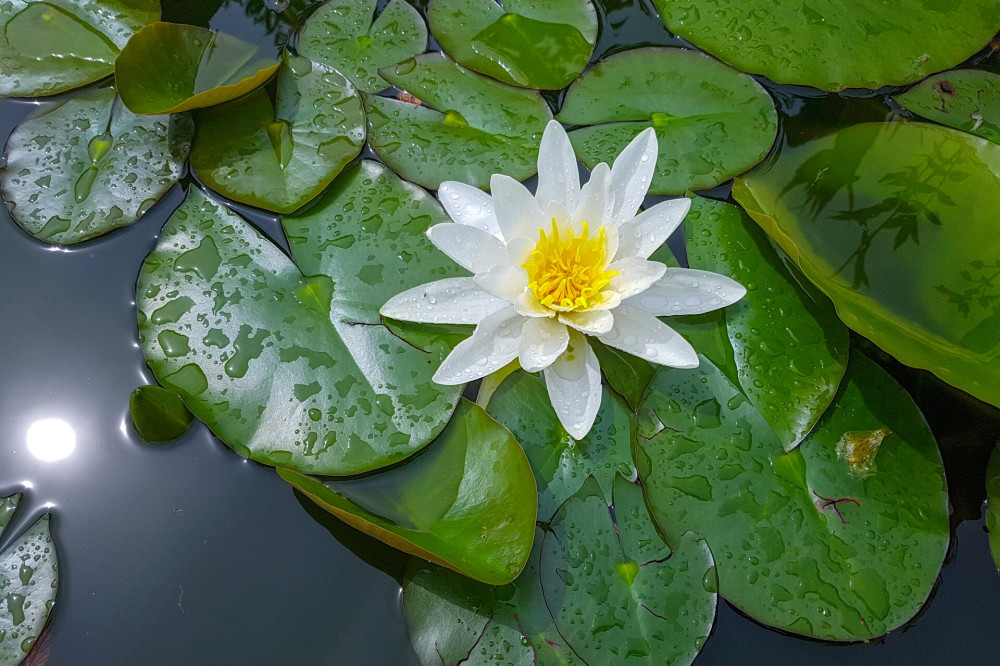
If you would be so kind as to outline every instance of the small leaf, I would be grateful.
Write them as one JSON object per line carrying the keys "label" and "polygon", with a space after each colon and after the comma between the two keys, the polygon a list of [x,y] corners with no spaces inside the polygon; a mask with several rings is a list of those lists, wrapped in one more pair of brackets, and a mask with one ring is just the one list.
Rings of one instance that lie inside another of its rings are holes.
{"label": "small leaf", "polygon": [[1000,145],[1000,75],[983,70],[953,70],[929,77],[900,95],[895,96],[895,101],[911,112],[928,119],[984,138]]}
{"label": "small leaf", "polygon": [[172,440],[182,435],[187,429],[193,417],[177,394],[172,391],[153,385],[145,385],[135,389],[129,397],[129,407],[132,421],[136,431],[147,442],[159,442]]}

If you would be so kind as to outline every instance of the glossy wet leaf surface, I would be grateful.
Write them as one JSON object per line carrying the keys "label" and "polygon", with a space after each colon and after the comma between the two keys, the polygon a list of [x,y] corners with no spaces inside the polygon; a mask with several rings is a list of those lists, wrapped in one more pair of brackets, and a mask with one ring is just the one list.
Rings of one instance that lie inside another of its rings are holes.
{"label": "glossy wet leaf surface", "polygon": [[194,26],[160,22],[144,27],[131,39],[115,62],[116,84],[124,102],[134,113],[145,114],[172,113],[211,106],[235,99],[259,87],[273,76],[279,64],[274,56],[231,35]]}
{"label": "glossy wet leaf surface", "polygon": [[298,54],[333,68],[344,74],[360,90],[366,93],[376,93],[388,87],[389,83],[379,75],[378,70],[398,64],[423,52],[427,44],[427,28],[421,15],[405,0],[392,0],[375,18],[376,0],[332,0],[320,6],[303,25],[298,40]]}
{"label": "glossy wet leaf surface", "polygon": [[285,53],[277,79],[277,91],[274,101],[265,90],[259,88],[241,99],[196,112],[197,131],[191,155],[192,167],[209,187],[237,201],[281,213],[291,213],[318,195],[361,150],[366,137],[365,119],[360,96],[348,80],[336,71],[302,57]]}
{"label": "glossy wet leaf surface", "polygon": [[598,27],[596,12],[589,0],[505,0],[502,5],[490,0],[431,0],[428,5],[428,20],[432,32],[444,50],[462,65],[512,85],[545,89],[560,89],[572,82],[588,64],[597,39]]}
{"label": "glossy wet leaf surface", "polygon": [[626,51],[607,58],[583,74],[570,88],[557,118],[568,124],[584,126],[569,133],[577,155],[591,169],[601,162],[610,164],[634,137],[649,126],[655,128],[659,149],[656,172],[649,187],[650,194],[682,194],[688,190],[709,188],[725,181],[757,164],[767,153],[775,138],[778,123],[774,105],[766,91],[754,80],[704,54],[678,48],[649,48]]}
{"label": "glossy wet leaf surface", "polygon": [[877,637],[907,622],[922,608],[937,578],[949,541],[948,498],[943,468],[934,438],[912,400],[892,378],[860,353],[854,353],[836,401],[807,440],[787,454],[777,437],[740,391],[704,358],[698,370],[660,370],[654,379],[639,415],[637,465],[653,512],[670,541],[695,528],[704,536],[717,560],[721,595],[756,620],[787,631],[823,639],[848,641]]}
{"label": "glossy wet leaf surface", "polygon": [[765,75],[775,82],[808,85],[830,91],[845,88],[877,88],[888,85],[904,85],[921,79],[929,74],[953,67],[983,48],[999,28],[994,0],[959,0],[929,3],[922,0],[902,0],[874,3],[863,0],[816,0],[807,4],[783,3],[766,0],[653,0],[669,30],[740,70]]}
{"label": "glossy wet leaf surface", "polygon": [[511,87],[465,69],[443,54],[433,53],[382,71],[382,75],[393,84],[419,99],[421,105],[382,97],[371,97],[366,100],[370,144],[383,162],[409,180],[434,190],[445,180],[455,180],[483,188],[488,187],[491,174],[502,173],[522,181],[535,173],[540,139],[545,126],[552,116],[548,106],[538,93]]}
{"label": "glossy wet leaf surface", "polygon": [[537,507],[535,485],[530,466],[516,440],[477,405],[463,400],[445,430],[425,451],[399,467],[363,478],[325,481],[279,468],[280,476],[309,496],[313,501],[351,525],[399,549],[450,568],[476,580],[495,585],[508,583],[520,573],[531,549]]}
{"label": "glossy wet leaf surface", "polygon": [[989,544],[993,559],[997,566],[1000,567],[1000,448],[994,450],[989,460],[986,471],[986,489],[987,495],[986,524],[989,531]]}
{"label": "glossy wet leaf surface", "polygon": [[649,362],[612,347],[605,345],[598,340],[592,338],[588,341],[594,351],[600,365],[601,369],[611,388],[624,398],[633,411],[637,410],[643,395],[657,367]]}
{"label": "glossy wet leaf surface", "polygon": [[948,126],[971,133],[996,143],[1000,143],[1000,76],[992,72],[977,70],[954,70],[929,77],[904,93],[894,97],[895,101],[912,113]]}
{"label": "glossy wet leaf surface", "polygon": [[51,0],[44,2],[29,0],[9,0],[0,5],[0,96],[39,96],[56,94],[97,81],[113,73],[115,59],[134,33],[147,24],[159,20],[160,8],[158,0],[103,0],[99,3],[88,0]]}
{"label": "glossy wet leaf surface", "polygon": [[[55,600],[58,586],[58,567],[56,549],[49,531],[49,515],[44,514],[0,554],[0,606],[0,663],[15,665],[22,662],[44,628]],[[0,534],[16,510],[21,497],[17,494],[0,499]]]}
{"label": "glossy wet leaf surface", "polygon": [[1000,347],[1000,288],[995,280],[1000,269],[1000,236],[996,232],[996,208],[1000,201],[1000,146],[961,132],[924,123],[861,124],[783,151],[770,168],[753,173],[736,183],[733,196],[802,269],[806,276],[832,299],[843,322],[909,366],[927,369],[955,386],[995,405],[1000,405],[1000,369],[994,360]]}
{"label": "glossy wet leaf surface", "polygon": [[129,410],[134,428],[143,440],[150,442],[168,441],[177,438],[185,432],[193,417],[179,396],[174,392],[152,384],[135,388],[129,399]]}
{"label": "glossy wet leaf surface", "polygon": [[725,308],[725,328],[734,356],[740,388],[777,434],[786,449],[794,448],[808,433],[832,401],[846,369],[849,343],[848,330],[837,317],[829,300],[800,277],[811,289],[807,292],[786,267],[761,230],[736,206],[697,197],[685,221],[689,267],[729,276],[747,288],[747,294],[738,302]]}
{"label": "glossy wet leaf surface", "polygon": [[0,172],[3,196],[15,221],[33,236],[50,243],[69,244],[88,239],[134,222],[176,183],[183,172],[194,130],[192,120],[186,115],[137,116],[122,104],[112,87],[85,92],[71,98],[41,115],[24,121],[12,133],[6,148],[7,163]]}
{"label": "glossy wet leaf surface", "polygon": [[[438,387],[430,379],[443,356],[411,346],[379,324],[377,312],[385,298],[346,305],[335,298],[341,273],[314,271],[307,255],[346,241],[337,229],[335,217],[360,190],[372,203],[354,202],[356,216],[382,222],[382,242],[371,256],[372,270],[359,272],[358,280],[384,281],[383,292],[399,282],[406,288],[423,283],[448,260],[430,255],[408,265],[398,258],[404,251],[416,255],[426,240],[414,217],[433,224],[446,216],[429,195],[407,187],[381,166],[358,166],[344,199],[326,209],[334,218],[324,225],[316,220],[295,251],[300,268],[244,220],[192,189],[184,205],[171,217],[140,274],[137,298],[143,351],[160,384],[179,393],[190,410],[236,452],[264,463],[317,474],[339,475],[363,472],[397,462],[423,447],[441,431],[457,402],[460,387]],[[397,213],[377,209],[380,203],[396,198]]]}

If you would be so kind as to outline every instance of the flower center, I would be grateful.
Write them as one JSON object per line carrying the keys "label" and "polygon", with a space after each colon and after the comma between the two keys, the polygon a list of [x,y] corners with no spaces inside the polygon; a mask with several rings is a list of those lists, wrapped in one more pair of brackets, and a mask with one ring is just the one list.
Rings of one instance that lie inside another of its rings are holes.
{"label": "flower center", "polygon": [[539,228],[540,238],[535,248],[523,266],[528,273],[529,287],[542,305],[557,311],[578,311],[592,308],[602,300],[601,291],[618,272],[605,270],[607,249],[606,234],[603,225],[599,229],[596,237],[591,237],[586,221],[582,223],[582,232],[578,237],[571,230],[568,238],[561,238],[556,223],[553,218],[551,234],[546,234],[545,229]]}

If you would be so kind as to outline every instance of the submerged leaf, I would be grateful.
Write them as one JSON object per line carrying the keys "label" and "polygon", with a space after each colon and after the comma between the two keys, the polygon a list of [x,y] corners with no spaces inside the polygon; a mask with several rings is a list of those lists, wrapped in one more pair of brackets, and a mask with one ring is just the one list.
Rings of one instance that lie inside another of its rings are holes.
{"label": "submerged leaf", "polygon": [[143,440],[151,442],[169,441],[182,435],[187,429],[193,417],[176,393],[155,385],[145,385],[135,389],[129,397],[129,408],[133,426]]}
{"label": "submerged leaf", "polygon": [[895,101],[911,112],[942,124],[962,130],[1000,144],[1000,74],[981,70],[955,70],[932,76],[900,95],[895,96]]}
{"label": "submerged leaf", "polygon": [[985,518],[987,528],[989,532],[989,544],[995,565],[1000,568],[1000,446],[990,456],[986,471],[987,508]]}

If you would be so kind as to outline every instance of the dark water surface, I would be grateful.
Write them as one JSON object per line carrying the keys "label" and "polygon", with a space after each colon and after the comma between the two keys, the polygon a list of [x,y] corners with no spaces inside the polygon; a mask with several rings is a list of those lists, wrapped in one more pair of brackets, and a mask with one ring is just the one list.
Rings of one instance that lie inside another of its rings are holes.
{"label": "dark water surface", "polygon": [[[57,665],[138,664],[415,664],[399,603],[401,556],[330,518],[299,497],[268,468],[245,461],[224,447],[199,423],[177,442],[155,447],[141,442],[128,425],[127,400],[133,387],[152,381],[138,346],[133,298],[137,272],[164,222],[183,197],[178,186],[134,226],[65,251],[41,244],[15,226],[3,208],[0,219],[0,494],[27,489],[22,510],[7,534],[7,542],[51,503],[62,574],[59,595],[46,636],[33,654]],[[912,624],[871,645],[834,646],[782,635],[757,625],[722,603],[714,633],[697,664],[892,664],[933,663],[996,664],[1000,653],[1000,576],[990,557],[982,517],[985,461],[1000,433],[998,413],[922,374],[883,360],[921,404],[941,444],[952,492],[954,536],[951,552],[930,605]],[[886,117],[883,97],[850,100],[837,96],[810,97],[786,88],[777,92],[788,141],[837,125]],[[633,44],[681,44],[663,30],[649,3],[604,2],[604,31],[595,58]],[[266,44],[283,43],[289,30],[258,2],[227,4],[211,25]],[[77,443],[72,455],[52,463],[36,459],[26,448],[26,432],[33,422],[48,418],[64,419],[76,432]],[[166,19],[208,21],[218,1],[163,0]],[[0,101],[0,139],[38,105],[30,102]],[[257,214],[251,219],[272,236],[279,232],[275,219]]]}

